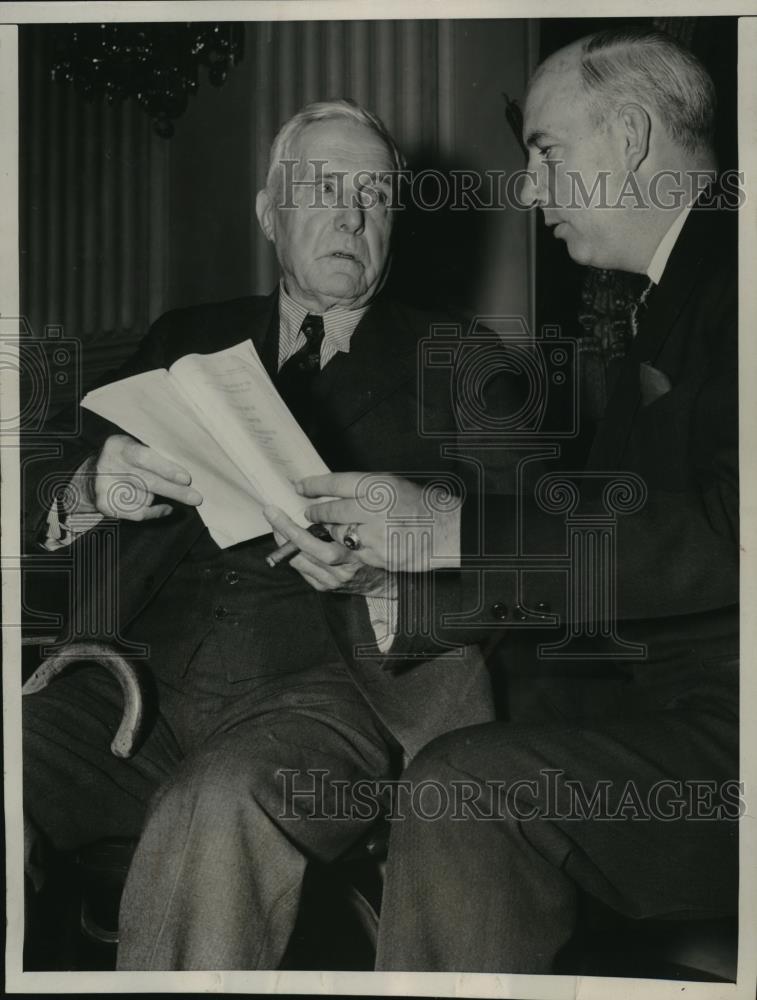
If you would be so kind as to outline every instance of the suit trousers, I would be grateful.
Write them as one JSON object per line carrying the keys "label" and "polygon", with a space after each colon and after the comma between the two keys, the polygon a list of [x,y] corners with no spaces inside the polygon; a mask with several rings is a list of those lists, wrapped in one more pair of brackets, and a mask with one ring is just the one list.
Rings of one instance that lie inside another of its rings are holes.
{"label": "suit trousers", "polygon": [[[737,716],[727,710],[691,707],[586,723],[533,725],[496,723],[466,728],[438,738],[414,759],[404,776],[415,791],[401,817],[393,819],[377,959],[378,969],[548,974],[575,927],[579,891],[586,892],[627,917],[690,918],[735,913],[737,896],[737,838],[738,793],[733,786],[738,775]],[[718,797],[729,781],[724,801]]]}
{"label": "suit trousers", "polygon": [[387,777],[393,752],[383,731],[341,664],[336,663],[261,681],[230,682],[218,667],[218,649],[210,636],[194,657],[181,684],[157,681],[159,711],[141,748],[130,761],[112,757],[108,744],[121,716],[119,688],[108,674],[82,665],[60,678],[44,691],[24,699],[24,791],[28,818],[56,849],[69,850],[104,837],[140,836],[122,898],[118,968],[134,970],[277,969],[296,918],[306,860],[333,861],[359,837],[370,821],[351,816],[349,794],[338,803],[342,818],[331,819],[337,807],[329,796],[336,783]]}

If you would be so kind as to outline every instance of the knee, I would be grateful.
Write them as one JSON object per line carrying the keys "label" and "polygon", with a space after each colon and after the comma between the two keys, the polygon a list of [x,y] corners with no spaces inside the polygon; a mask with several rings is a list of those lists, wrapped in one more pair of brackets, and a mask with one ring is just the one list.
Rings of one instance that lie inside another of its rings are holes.
{"label": "knee", "polygon": [[403,769],[402,779],[413,784],[418,784],[426,782],[446,782],[454,776],[453,770],[450,766],[447,759],[447,747],[455,745],[445,736],[435,739],[420,750]]}
{"label": "knee", "polygon": [[422,795],[433,800],[435,795],[448,804],[446,808],[453,818],[483,818],[509,820],[517,825],[523,820],[546,814],[551,789],[546,761],[532,732],[520,731],[495,722],[456,730],[438,737],[424,747],[405,769],[403,780],[409,787],[410,794],[419,800]]}
{"label": "knee", "polygon": [[49,724],[50,720],[45,699],[42,695],[24,696],[21,701],[22,743],[22,749],[24,765],[28,766],[33,760],[46,756],[54,745],[53,734]]}
{"label": "knee", "polygon": [[492,724],[487,723],[451,731],[437,737],[424,746],[405,768],[404,775],[408,780],[423,781],[446,781],[468,772],[473,765],[474,752],[482,738],[487,736],[492,729]]}
{"label": "knee", "polygon": [[470,799],[480,799],[480,791],[467,766],[466,755],[469,737],[463,729],[436,738],[419,751],[404,770],[396,792],[398,802],[402,802],[404,797],[409,804],[409,812],[412,817],[423,819],[455,814],[457,800],[464,786],[473,790],[464,793]]}
{"label": "knee", "polygon": [[220,750],[211,750],[188,758],[170,780],[157,792],[150,806],[150,820],[160,815],[166,820],[173,822],[185,821],[201,827],[208,825],[216,830],[233,822],[235,818],[248,818],[250,814],[270,811],[275,804],[275,772],[272,767],[268,771],[254,762],[239,759],[238,755]]}
{"label": "knee", "polygon": [[454,730],[436,738],[424,747],[408,766],[408,770],[419,774],[437,772],[446,775],[453,774],[492,778],[509,784],[535,778],[555,767],[555,761],[564,761],[565,755],[558,750],[562,744],[556,741],[553,745],[544,733],[533,727],[513,725],[496,721]]}

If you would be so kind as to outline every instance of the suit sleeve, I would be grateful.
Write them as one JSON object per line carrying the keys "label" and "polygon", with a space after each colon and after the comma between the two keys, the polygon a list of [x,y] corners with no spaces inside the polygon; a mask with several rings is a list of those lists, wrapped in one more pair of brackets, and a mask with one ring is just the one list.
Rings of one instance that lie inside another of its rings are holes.
{"label": "suit sleeve", "polygon": [[[614,591],[604,606],[616,620],[640,621],[704,613],[739,603],[737,329],[735,288],[731,285],[711,306],[704,375],[691,399],[677,409],[675,397],[663,402],[663,410],[638,413],[635,421],[636,447],[642,463],[638,471],[647,493],[637,510],[613,515],[615,537],[611,568]],[[433,573],[431,585],[409,574],[404,581],[398,638],[392,652],[404,651],[417,656],[461,642],[481,641],[523,621],[548,623],[595,619],[602,602],[582,599],[576,585],[596,586],[588,575],[568,576],[571,531],[565,513],[550,513],[531,489],[522,494],[490,492],[468,498],[463,508],[461,547],[462,570]],[[680,454],[667,456],[686,465],[685,481],[672,489],[660,485],[653,463],[643,468],[643,454],[655,446],[655,420],[680,421]],[[588,523],[600,524],[608,510],[601,496],[593,493],[576,477],[577,503],[570,516],[580,515]]]}
{"label": "suit sleeve", "polygon": [[[48,514],[57,493],[64,489],[87,458],[98,453],[107,438],[113,434],[124,433],[121,429],[88,410],[79,409],[79,432],[74,436],[62,434],[61,429],[71,427],[74,422],[60,411],[48,421],[43,430],[32,435],[22,435],[23,473],[22,497],[23,509],[23,535],[25,551],[34,551],[46,534]],[[166,343],[174,330],[173,314],[169,313],[155,322],[135,353],[120,369],[105,376],[97,383],[103,385],[141,372],[166,367]],[[76,400],[72,405],[78,408],[80,400]]]}

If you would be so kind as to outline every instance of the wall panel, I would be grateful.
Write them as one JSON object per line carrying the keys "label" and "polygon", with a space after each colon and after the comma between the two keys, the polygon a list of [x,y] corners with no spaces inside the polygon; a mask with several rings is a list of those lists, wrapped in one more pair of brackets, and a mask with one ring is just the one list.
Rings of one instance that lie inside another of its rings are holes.
{"label": "wall panel", "polygon": [[121,104],[89,103],[71,88],[50,81],[52,35],[48,27],[20,31],[21,67],[21,266],[23,311],[35,336],[42,339],[46,326],[62,326],[65,334],[81,340],[93,379],[119,361],[146,330],[152,306],[161,307],[154,290],[165,283],[165,173],[168,165],[167,150],[152,133],[148,118],[131,102]]}

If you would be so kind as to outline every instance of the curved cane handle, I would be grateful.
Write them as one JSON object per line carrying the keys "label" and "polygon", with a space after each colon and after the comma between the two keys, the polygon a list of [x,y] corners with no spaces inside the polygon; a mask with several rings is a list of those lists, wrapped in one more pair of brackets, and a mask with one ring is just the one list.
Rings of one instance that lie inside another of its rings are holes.
{"label": "curved cane handle", "polygon": [[118,682],[123,695],[123,715],[117,731],[111,743],[111,752],[117,757],[124,759],[132,755],[139,737],[144,717],[144,708],[141,688],[137,672],[131,663],[107,644],[95,642],[77,642],[68,645],[42,663],[23,685],[22,694],[29,695],[41,691],[71,664],[84,661],[91,661],[103,666],[111,673]]}

